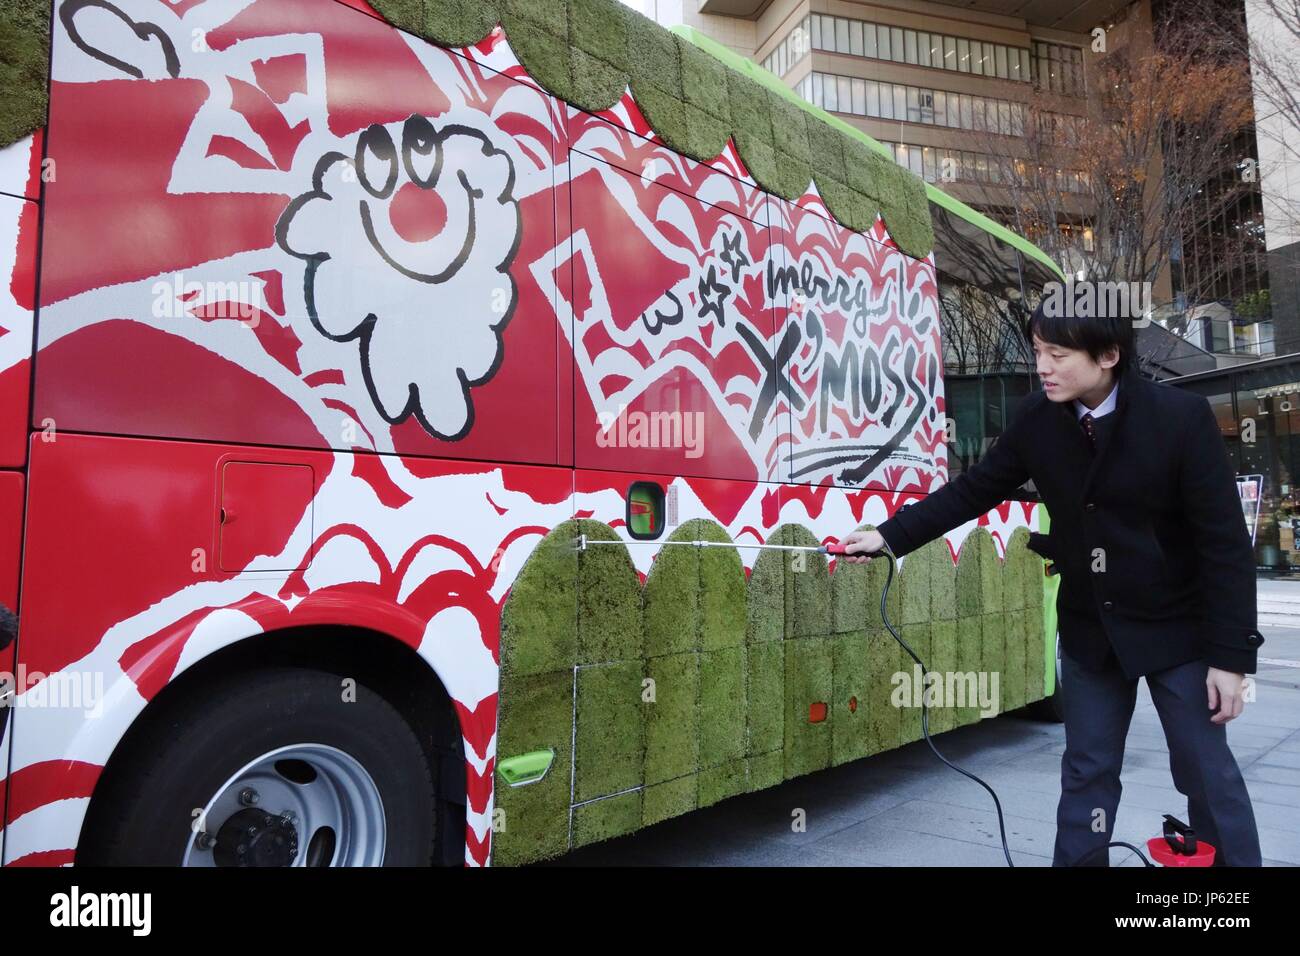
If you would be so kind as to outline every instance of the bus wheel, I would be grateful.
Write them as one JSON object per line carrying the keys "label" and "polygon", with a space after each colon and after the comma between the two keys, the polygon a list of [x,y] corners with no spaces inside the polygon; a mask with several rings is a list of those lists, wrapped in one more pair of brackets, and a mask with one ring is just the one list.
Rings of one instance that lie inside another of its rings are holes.
{"label": "bus wheel", "polygon": [[435,856],[437,802],[435,782],[425,752],[405,719],[384,699],[362,685],[346,696],[339,676],[298,668],[276,668],[250,674],[235,674],[167,703],[124,743],[125,752],[110,764],[92,802],[83,830],[78,862],[94,865],[144,865],[224,867],[430,865]]}
{"label": "bus wheel", "polygon": [[1056,634],[1055,649],[1055,676],[1054,691],[1052,695],[1030,705],[1028,709],[1029,715],[1036,719],[1049,722],[1062,723],[1064,719],[1061,696],[1062,678],[1060,632]]}

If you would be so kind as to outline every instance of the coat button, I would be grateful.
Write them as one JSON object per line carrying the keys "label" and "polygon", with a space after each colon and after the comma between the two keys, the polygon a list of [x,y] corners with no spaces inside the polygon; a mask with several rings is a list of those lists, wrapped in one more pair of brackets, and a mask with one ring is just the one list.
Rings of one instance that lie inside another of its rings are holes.
{"label": "coat button", "polygon": [[1102,603],[1103,610],[1108,611],[1108,612],[1113,610],[1113,601],[1106,601]]}
{"label": "coat button", "polygon": [[1085,504],[1085,510],[1088,512],[1095,512],[1096,506],[1094,502],[1089,502]]}

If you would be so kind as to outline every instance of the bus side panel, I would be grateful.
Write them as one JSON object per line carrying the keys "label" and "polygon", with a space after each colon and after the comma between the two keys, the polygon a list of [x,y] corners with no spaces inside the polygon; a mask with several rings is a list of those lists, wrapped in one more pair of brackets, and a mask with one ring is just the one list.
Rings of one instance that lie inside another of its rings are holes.
{"label": "bus side panel", "polygon": [[[555,102],[529,85],[403,33],[356,9],[323,0],[273,0],[228,7],[224,23],[191,4],[178,14],[147,0],[122,0],[122,15],[151,26],[151,40],[114,53],[143,76],[132,80],[67,33],[96,12],[86,7],[55,19],[49,143],[59,174],[47,184],[36,415],[76,431],[556,464],[557,430],[568,422],[557,391],[555,162],[565,154]],[[301,413],[274,399],[283,394]]]}
{"label": "bus side panel", "polygon": [[28,428],[36,253],[39,206],[35,201],[0,194],[0,344],[0,468],[16,468],[24,466]]}
{"label": "bus side panel", "polygon": [[779,335],[793,339],[782,375],[790,383],[791,451],[781,480],[802,484],[882,488],[894,491],[926,491],[947,478],[938,288],[932,261],[911,259],[891,244],[880,219],[870,233],[856,233],[834,222],[819,199],[806,197],[796,203],[772,199],[771,227],[779,234],[778,312],[784,319]]}
{"label": "bus side panel", "polygon": [[[774,314],[763,287],[770,250],[766,195],[706,165],[688,161],[647,140],[587,117],[572,117],[576,136],[593,148],[593,155],[575,152],[571,161],[574,217],[574,284],[585,291],[585,309],[575,310],[574,339],[578,385],[576,396],[576,462],[579,467],[658,471],[693,476],[745,480],[776,477],[787,439],[773,350]],[[598,139],[589,128],[595,124],[608,135]]]}
{"label": "bus side panel", "polygon": [[[24,476],[17,472],[0,472],[0,603],[12,611],[18,604],[21,543],[25,486]],[[14,668],[16,644],[0,637],[0,714],[0,860],[4,860],[4,812],[9,762],[11,705],[16,687]]]}
{"label": "bus side panel", "polygon": [[[546,534],[572,517],[572,470],[563,468],[61,434],[52,441],[33,440],[19,669],[29,676],[14,718],[6,863],[71,863],[94,783],[124,732],[165,685],[198,661],[232,642],[293,626],[344,625],[379,631],[414,648],[445,686],[459,713],[468,785],[466,863],[482,866],[490,851],[501,607],[523,564]],[[294,472],[290,479],[257,482],[257,474]],[[234,523],[221,524],[221,508],[238,512]],[[232,555],[248,563],[228,571]]]}

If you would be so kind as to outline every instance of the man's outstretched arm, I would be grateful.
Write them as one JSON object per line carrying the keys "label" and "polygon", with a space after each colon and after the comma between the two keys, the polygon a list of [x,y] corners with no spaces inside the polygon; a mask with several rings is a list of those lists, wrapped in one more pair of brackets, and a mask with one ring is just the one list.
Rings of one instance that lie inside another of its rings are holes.
{"label": "man's outstretched arm", "polygon": [[[1025,415],[1015,415],[1004,432],[990,447],[981,460],[932,494],[900,511],[875,530],[896,556],[902,557],[952,529],[989,511],[1008,498],[1030,478],[1021,453]],[[853,554],[853,543],[859,543],[858,551],[864,554],[877,549],[871,532],[855,532],[844,539],[849,555]]]}

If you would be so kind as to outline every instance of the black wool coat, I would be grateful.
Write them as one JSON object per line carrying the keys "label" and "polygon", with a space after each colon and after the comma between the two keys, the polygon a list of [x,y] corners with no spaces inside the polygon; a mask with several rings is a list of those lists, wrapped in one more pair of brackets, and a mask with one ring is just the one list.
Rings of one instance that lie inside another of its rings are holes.
{"label": "black wool coat", "polygon": [[1049,535],[1035,549],[1053,560],[1062,575],[1057,600],[1059,636],[1065,651],[1087,667],[1100,668],[1111,649],[1129,679],[1201,658],[1215,668],[1243,674],[1255,672],[1257,649],[1264,639],[1257,629],[1255,560],[1227,450],[1207,398],[1145,378],[1130,368],[1120,378],[1116,404],[1093,452],[1071,402],[1053,402],[1040,391],[1024,399],[1004,431],[979,462],[924,499],[904,508],[877,528],[896,556],[903,556],[948,531],[987,513],[1032,478],[1052,521]]}

